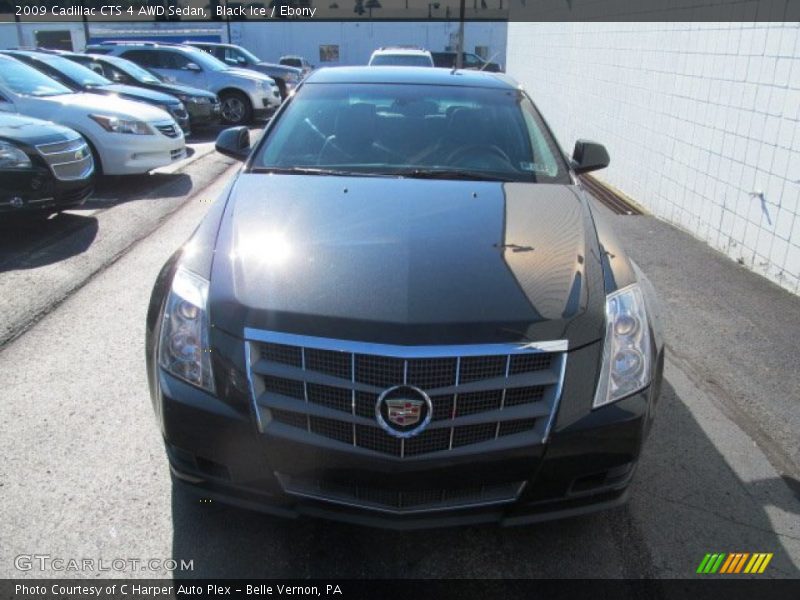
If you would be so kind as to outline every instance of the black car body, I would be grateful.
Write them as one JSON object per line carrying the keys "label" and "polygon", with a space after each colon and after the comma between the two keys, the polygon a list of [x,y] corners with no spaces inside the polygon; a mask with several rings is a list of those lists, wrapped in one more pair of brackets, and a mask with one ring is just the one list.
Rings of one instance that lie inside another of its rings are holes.
{"label": "black car body", "polygon": [[271,77],[278,86],[283,100],[291,93],[299,83],[304,75],[303,70],[292,66],[264,62],[243,47],[231,44],[227,44],[207,42],[197,42],[187,41],[186,44],[200,49],[211,54],[220,60],[234,67],[244,68],[260,72]]}
{"label": "black car body", "polygon": [[182,102],[187,112],[191,128],[216,125],[220,123],[220,104],[219,99],[214,93],[197,88],[165,82],[157,75],[123,58],[114,56],[71,53],[60,53],[60,55],[97,72],[114,83],[141,88],[170,95]]}
{"label": "black car body", "polygon": [[282,65],[300,69],[304,77],[311,73],[315,67],[308,60],[301,56],[290,55],[286,55],[279,58],[279,64]]}
{"label": "black car body", "polygon": [[[562,517],[622,503],[654,414],[663,369],[663,342],[652,288],[593,209],[575,174],[606,166],[609,157],[598,143],[579,142],[569,163],[525,93],[503,75],[374,67],[323,69],[312,74],[278,112],[252,153],[244,127],[224,131],[217,142],[218,150],[247,162],[184,248],[171,257],[158,276],[148,311],[146,356],[151,393],[175,482],[208,497],[285,516],[311,515],[395,528],[429,527],[491,521],[512,524]],[[422,148],[446,158],[422,159]],[[480,115],[506,115],[493,124]]]}
{"label": "black car body", "polygon": [[0,213],[24,213],[60,210],[79,206],[92,194],[94,178],[94,165],[91,151],[83,138],[73,130],[48,122],[20,115],[0,112]]}
{"label": "black car body", "polygon": [[116,96],[157,106],[170,114],[186,135],[191,134],[189,116],[183,103],[174,96],[129,85],[116,84],[99,74],[55,53],[26,50],[4,50],[3,53],[33,67],[74,91]]}
{"label": "black car body", "polygon": [[[480,70],[490,72],[502,72],[502,67],[497,63],[484,60],[483,58],[474,53],[464,52],[462,55],[462,68],[470,70]],[[435,67],[453,69],[456,65],[457,52],[443,51],[441,52],[431,52]]]}

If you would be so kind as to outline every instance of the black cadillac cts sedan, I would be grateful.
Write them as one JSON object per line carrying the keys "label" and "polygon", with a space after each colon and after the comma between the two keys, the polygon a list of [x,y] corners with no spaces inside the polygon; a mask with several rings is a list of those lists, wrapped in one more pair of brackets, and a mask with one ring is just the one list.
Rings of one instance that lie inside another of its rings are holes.
{"label": "black cadillac cts sedan", "polygon": [[334,68],[314,72],[276,114],[253,149],[245,128],[226,129],[217,140],[218,151],[244,160],[244,166],[183,248],[166,263],[157,280],[148,312],[147,363],[152,400],[165,442],[174,482],[209,498],[290,517],[309,515],[395,528],[429,527],[490,521],[510,525],[574,515],[623,503],[653,417],[662,377],[663,344],[652,287],[590,204],[575,174],[607,166],[609,157],[601,145],[579,140],[572,157],[565,156],[527,94],[506,75],[427,68]]}

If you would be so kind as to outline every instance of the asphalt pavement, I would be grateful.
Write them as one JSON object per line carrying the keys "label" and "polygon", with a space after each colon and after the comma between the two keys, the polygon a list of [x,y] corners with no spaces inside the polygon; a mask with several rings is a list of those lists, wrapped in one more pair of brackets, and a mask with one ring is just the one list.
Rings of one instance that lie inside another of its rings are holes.
{"label": "asphalt pavement", "polygon": [[[62,301],[0,350],[0,553],[0,577],[58,577],[62,571],[17,570],[14,557],[39,553],[62,558],[128,559],[172,558],[192,561],[192,571],[172,573],[176,577],[489,577],[691,577],[707,552],[772,552],[776,554],[763,577],[800,577],[800,494],[797,439],[800,391],[794,356],[800,334],[800,299],[757,277],[683,233],[649,216],[613,216],[615,226],[629,252],[649,275],[664,301],[668,352],[664,388],[657,415],[626,506],[603,513],[519,528],[486,526],[399,533],[309,519],[289,521],[198,500],[171,490],[167,466],[148,396],[144,366],[145,313],[152,283],[163,262],[191,233],[236,166],[206,185],[195,185],[176,208],[64,296]],[[108,572],[102,576],[160,577],[172,574],[158,569]],[[0,271],[0,291],[6,283],[22,269]],[[25,268],[27,278],[36,278],[38,270],[60,262]],[[97,573],[66,573],[71,576],[96,577]]]}

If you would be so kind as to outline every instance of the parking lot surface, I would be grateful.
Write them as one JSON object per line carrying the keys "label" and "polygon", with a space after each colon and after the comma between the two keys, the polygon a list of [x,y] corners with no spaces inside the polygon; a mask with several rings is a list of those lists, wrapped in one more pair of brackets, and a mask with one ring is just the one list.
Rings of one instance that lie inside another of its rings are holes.
{"label": "parking lot surface", "polygon": [[[49,237],[38,232],[3,239],[0,252],[2,303],[10,303],[10,289],[32,296],[48,292],[46,270],[58,270],[62,300],[0,349],[0,455],[0,577],[57,577],[63,573],[16,570],[14,556],[39,553],[66,558],[173,558],[192,561],[193,571],[172,573],[175,577],[571,577],[691,577],[706,552],[771,552],[776,554],[763,577],[800,577],[800,452],[797,441],[800,388],[794,355],[800,334],[800,300],[706,248],[702,243],[648,216],[611,216],[621,240],[660,291],[669,346],[663,396],[627,505],[605,513],[519,528],[477,527],[400,533],[308,519],[289,521],[205,502],[172,491],[166,461],[149,401],[144,366],[144,323],[151,285],[164,260],[187,238],[235,169],[210,155],[166,186],[164,196],[113,203],[113,181],[84,212],[58,218],[98,220],[96,227],[68,229]],[[105,226],[127,239],[114,254],[106,251],[90,279],[82,276],[88,265],[80,262],[105,238]],[[154,203],[179,198],[156,222],[148,219]],[[148,577],[172,575],[165,570],[103,573],[107,575]],[[206,180],[211,165],[221,173]]]}

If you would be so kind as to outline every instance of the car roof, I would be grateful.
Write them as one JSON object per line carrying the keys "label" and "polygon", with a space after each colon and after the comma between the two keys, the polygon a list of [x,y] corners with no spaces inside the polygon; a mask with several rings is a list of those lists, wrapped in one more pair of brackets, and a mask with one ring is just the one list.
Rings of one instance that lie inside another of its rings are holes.
{"label": "car roof", "polygon": [[199,46],[224,47],[239,47],[234,44],[230,44],[215,42],[197,41],[190,40],[183,42],[183,44],[196,47]]}
{"label": "car roof", "polygon": [[306,83],[372,83],[395,84],[414,84],[511,89],[519,89],[519,84],[512,78],[504,74],[470,70],[458,70],[426,67],[361,66],[357,67],[327,67],[316,70],[306,79]]}
{"label": "car roof", "polygon": [[418,48],[400,47],[382,47],[374,51],[372,55],[382,55],[386,54],[391,55],[419,55],[428,56],[432,53],[426,50]]}

